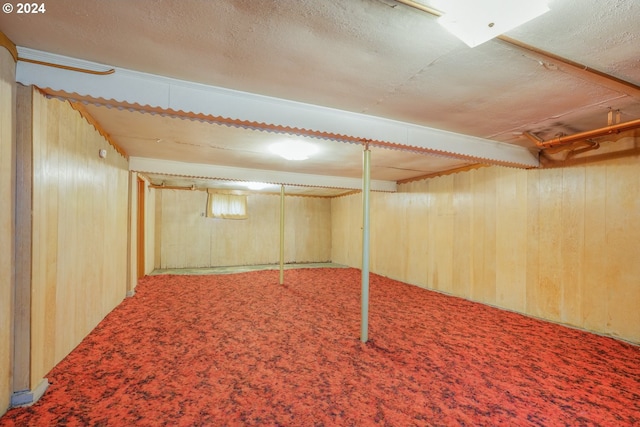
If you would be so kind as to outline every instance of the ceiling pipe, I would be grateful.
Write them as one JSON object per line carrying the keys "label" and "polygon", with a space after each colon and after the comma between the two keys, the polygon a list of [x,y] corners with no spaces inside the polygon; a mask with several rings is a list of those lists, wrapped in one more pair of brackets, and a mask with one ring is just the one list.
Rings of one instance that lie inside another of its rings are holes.
{"label": "ceiling pipe", "polygon": [[593,139],[590,139],[569,144],[560,145],[556,146],[543,150],[547,154],[556,154],[565,151],[573,152],[581,150],[587,148],[590,150],[598,149],[601,145]]}
{"label": "ceiling pipe", "polygon": [[[500,35],[495,38],[511,46],[527,52],[535,54],[546,62],[553,62],[560,63],[570,69],[573,74],[582,75],[596,81],[613,90],[624,93],[635,98],[640,99],[640,86],[587,66],[552,53],[543,50],[504,35]],[[440,11],[412,0],[395,0],[396,2],[430,14],[434,16],[439,17],[444,14]]]}
{"label": "ceiling pipe", "polygon": [[18,55],[17,60],[20,61],[27,62],[35,64],[40,65],[72,71],[77,72],[95,75],[107,75],[115,73],[115,69],[113,68],[103,71],[92,70],[88,69],[70,66],[32,59],[20,57]]}
{"label": "ceiling pipe", "polygon": [[628,121],[627,122],[619,123],[596,129],[565,136],[561,136],[546,140],[542,140],[529,132],[524,133],[528,138],[534,142],[538,148],[545,149],[552,147],[569,144],[580,141],[614,134],[618,134],[622,132],[635,129],[640,128],[640,119]]}
{"label": "ceiling pipe", "polygon": [[536,55],[541,58],[546,62],[553,62],[560,63],[564,66],[570,69],[573,74],[582,75],[613,90],[624,93],[635,98],[640,99],[640,86],[577,62],[571,60],[503,35],[501,35],[495,38],[505,43]]}
{"label": "ceiling pipe", "polygon": [[165,183],[159,184],[152,184],[152,183],[148,185],[148,187],[154,189],[175,190],[179,190],[200,191],[205,191],[208,189],[204,188],[199,188],[194,185],[190,186],[170,186],[163,184]]}
{"label": "ceiling pipe", "polygon": [[5,47],[11,54],[15,62],[21,61],[28,62],[40,65],[58,68],[73,71],[97,75],[105,75],[112,74],[116,71],[113,68],[105,71],[96,71],[75,67],[56,64],[48,62],[25,58],[20,57],[16,45],[0,30],[0,47]]}

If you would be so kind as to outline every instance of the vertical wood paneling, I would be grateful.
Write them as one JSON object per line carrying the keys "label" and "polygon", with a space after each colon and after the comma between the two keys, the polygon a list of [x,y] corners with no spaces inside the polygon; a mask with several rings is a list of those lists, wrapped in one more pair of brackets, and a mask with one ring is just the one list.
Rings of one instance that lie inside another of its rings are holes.
{"label": "vertical wood paneling", "polygon": [[362,197],[360,193],[348,196],[340,197],[332,199],[331,204],[331,210],[332,214],[331,225],[332,229],[331,236],[331,258],[333,262],[360,268],[362,261]]}
{"label": "vertical wood paneling", "polygon": [[583,312],[583,324],[585,328],[605,332],[608,321],[608,290],[606,285],[610,279],[607,273],[605,262],[607,251],[606,239],[607,239],[606,225],[607,177],[607,167],[603,165],[595,165],[587,169],[585,180],[585,219],[584,242],[584,287],[582,292]]}
{"label": "vertical wood paneling", "polygon": [[[372,272],[500,307],[618,337],[640,343],[640,287],[636,284],[640,273],[640,264],[636,260],[640,244],[640,169],[640,160],[637,156],[562,168],[526,170],[489,167],[402,185],[396,194],[372,193],[372,235],[376,236],[372,253]],[[355,205],[359,195],[336,198],[332,203],[332,258],[353,267],[360,267],[345,254],[354,236],[344,231],[348,224],[360,219],[361,213]]]}
{"label": "vertical wood paneling", "polygon": [[492,168],[482,168],[470,172],[474,173],[473,201],[473,240],[474,254],[472,258],[473,262],[473,282],[471,286],[472,298],[477,301],[491,304],[495,304],[496,286],[496,201],[495,178],[496,170]]}
{"label": "vertical wood paneling", "polygon": [[155,249],[156,212],[156,195],[158,191],[148,189],[148,182],[145,189],[147,196],[147,200],[145,216],[146,216],[145,227],[146,227],[145,234],[145,269],[144,267],[145,274],[151,273],[154,269],[156,256]]}
{"label": "vertical wood paneling", "polygon": [[[77,314],[79,307],[76,303],[76,293],[74,287],[66,285],[76,280],[82,280],[81,276],[84,272],[69,265],[58,265],[58,257],[64,255],[66,248],[72,247],[74,241],[78,241],[77,236],[78,227],[67,230],[65,234],[58,234],[59,230],[65,230],[64,222],[70,220],[79,225],[76,204],[64,202],[72,199],[76,193],[85,196],[83,189],[73,179],[73,175],[79,171],[83,176],[86,172],[86,165],[74,158],[74,154],[78,149],[78,143],[73,137],[77,131],[75,122],[73,126],[57,126],[49,128],[48,133],[51,137],[47,147],[50,156],[47,160],[48,165],[57,173],[50,177],[47,203],[52,221],[48,227],[48,243],[53,246],[46,251],[52,257],[55,268],[50,270],[51,278],[49,282],[52,287],[55,296],[51,304],[55,306],[57,301],[69,301],[64,313],[53,314],[51,320],[55,322],[53,348],[57,345],[63,348],[73,348],[74,344],[73,329],[67,326],[81,318]],[[91,230],[80,229],[82,234],[88,237],[85,241],[95,241]],[[45,362],[55,364],[55,352],[50,352],[50,358]],[[57,109],[66,104],[59,102],[51,105]],[[62,111],[57,111],[53,114],[57,117],[61,116]],[[57,281],[64,285],[58,286]],[[68,185],[59,185],[64,182]]]}
{"label": "vertical wood paneling", "polygon": [[562,225],[563,221],[562,214],[562,190],[563,174],[561,169],[551,169],[540,172],[539,213],[540,217],[539,234],[540,249],[539,258],[539,281],[534,295],[535,301],[530,305],[533,309],[531,314],[555,321],[561,321],[560,310],[562,293],[561,289],[562,271],[561,267],[562,253]]}
{"label": "vertical wood paneling", "polygon": [[287,262],[308,262],[329,261],[331,256],[330,252],[331,242],[331,204],[329,200],[320,198],[285,196],[285,219],[291,219],[285,233],[293,234],[293,245],[291,245],[291,251],[286,258]]}
{"label": "vertical wood paneling", "polygon": [[[45,297],[44,304],[44,320],[45,326],[44,345],[42,349],[42,358],[43,366],[52,366],[56,365],[57,339],[61,340],[62,345],[66,344],[62,339],[63,332],[57,319],[58,307],[57,301],[58,291],[57,287],[58,267],[58,255],[64,255],[64,242],[59,242],[58,237],[66,237],[58,233],[59,215],[59,183],[65,178],[60,175],[59,159],[60,147],[59,133],[60,121],[56,119],[60,117],[60,101],[51,104],[45,113],[48,115],[47,126],[44,130],[46,141],[42,148],[43,156],[39,164],[44,172],[42,176],[42,181],[33,183],[35,187],[41,184],[43,201],[40,207],[47,213],[43,217],[42,232],[45,249],[44,254],[45,283],[43,288]],[[31,388],[35,388],[40,379],[34,376]],[[64,288],[61,288],[60,293],[64,294]],[[50,348],[54,351],[45,351]],[[38,313],[32,313],[35,317]]]}
{"label": "vertical wood paneling", "polygon": [[138,280],[137,261],[138,257],[137,250],[137,229],[138,195],[137,172],[129,172],[127,179],[128,195],[128,215],[131,220],[128,220],[127,241],[127,282],[126,291],[128,296],[134,295]]}
{"label": "vertical wood paneling", "polygon": [[135,241],[135,245],[130,248],[136,255],[132,265],[135,266],[137,280],[145,275],[145,270],[144,266],[146,250],[146,219],[145,210],[147,209],[146,198],[146,182],[141,176],[136,176],[135,180],[131,182],[130,191],[134,192],[132,186],[135,186],[135,199],[130,198],[130,202],[134,207],[131,216],[130,227],[135,228],[135,234],[131,235],[130,239]]}
{"label": "vertical wood paneling", "polygon": [[483,253],[484,271],[482,282],[482,293],[483,301],[490,304],[496,304],[497,271],[501,267],[497,265],[497,237],[496,233],[498,228],[496,206],[496,202],[497,196],[495,188],[495,177],[498,169],[493,168],[486,171],[489,178],[483,191],[485,192],[484,197],[483,211],[485,232]]}
{"label": "vertical wood paneling", "polygon": [[[204,191],[158,190],[158,211],[156,215],[160,268],[184,268],[260,264],[274,264],[279,262],[279,216],[280,203],[279,195],[250,194],[247,200],[248,218],[244,220],[224,220],[204,217],[207,195]],[[285,196],[285,263],[331,261],[331,199]]]}
{"label": "vertical wood paneling", "polygon": [[527,242],[527,176],[515,169],[501,168],[496,170],[496,232],[496,265],[501,267],[496,269],[496,305],[522,312],[526,309],[526,271],[527,255],[525,250]]}
{"label": "vertical wood paneling", "polygon": [[333,262],[339,263],[347,265],[347,246],[344,240],[344,235],[351,216],[345,213],[346,197],[339,197],[331,199],[331,258]]}
{"label": "vertical wood paneling", "polygon": [[[397,204],[397,215],[395,218],[391,218],[390,220],[399,221],[398,232],[397,236],[398,244],[397,248],[401,248],[401,251],[396,250],[395,252],[400,259],[397,260],[398,264],[398,269],[394,266],[390,266],[389,273],[392,274],[397,271],[398,279],[407,282],[407,272],[410,261],[410,257],[408,255],[412,250],[411,246],[410,231],[407,226],[407,222],[411,201],[411,195],[407,194],[403,194],[399,199]],[[393,198],[394,194],[387,194],[385,198]]]}
{"label": "vertical wood paneling", "polygon": [[452,282],[453,274],[453,237],[454,225],[453,188],[454,181],[452,176],[448,175],[434,179],[430,186],[430,192],[434,198],[433,208],[430,217],[430,221],[433,225],[431,234],[433,244],[431,253],[433,254],[429,275],[431,280],[431,286],[436,289],[449,293],[453,292]]}
{"label": "vertical wood paneling", "polygon": [[[406,249],[406,244],[404,237],[402,222],[404,221],[400,198],[396,197],[392,203],[389,199],[390,194],[380,193],[370,199],[371,219],[371,228],[370,251],[371,259],[370,266],[371,270],[383,275],[395,278],[402,274],[403,268],[403,258],[406,259],[403,255]],[[391,234],[385,231],[391,229],[395,232]]]}
{"label": "vertical wood paneling", "polygon": [[458,173],[452,176],[454,190],[452,197],[454,220],[452,236],[453,238],[453,259],[452,282],[451,292],[455,295],[464,296],[469,296],[471,289],[471,248],[472,242],[471,238],[472,206],[470,201],[471,197],[471,175],[466,173]]}
{"label": "vertical wood paneling", "polygon": [[160,268],[161,264],[162,256],[162,242],[160,237],[162,234],[162,207],[163,205],[162,200],[164,191],[158,190],[153,190],[155,194],[155,225],[153,242],[155,258],[154,256],[153,268]]}
{"label": "vertical wood paneling", "polygon": [[0,300],[0,417],[9,406],[12,389],[12,325],[14,272],[14,212],[15,206],[14,191],[15,177],[14,177],[16,105],[15,72],[15,61],[7,49],[0,47],[0,201],[0,255]]}
{"label": "vertical wood paneling", "polygon": [[[385,229],[383,225],[387,216],[388,210],[394,209],[395,206],[383,204],[379,197],[373,197],[373,193],[370,193],[370,245],[369,247],[370,261],[369,267],[371,271],[375,271],[382,275],[388,275],[386,253],[386,246],[391,246],[391,242],[386,242],[383,246],[379,243],[385,236],[380,231]],[[362,228],[364,218],[362,210],[360,213],[361,219],[360,227]],[[362,244],[362,231],[359,239]],[[384,197],[381,193],[379,196]]]}
{"label": "vertical wood paneling", "polygon": [[640,264],[638,260],[638,251],[640,247],[640,226],[637,221],[640,216],[640,166],[636,157],[635,159],[624,159],[618,162],[615,167],[608,165],[606,173],[606,200],[605,204],[606,226],[606,238],[604,250],[604,260],[609,270],[606,278],[608,311],[607,332],[617,336],[640,336]]}
{"label": "vertical wood paneling", "polygon": [[[168,268],[168,266],[179,265],[175,258],[181,252],[177,250],[178,244],[177,240],[179,237],[178,223],[172,227],[160,225],[157,229],[160,233],[156,238],[156,247],[158,248],[161,256],[159,268]],[[159,211],[163,221],[165,216],[169,217],[179,215],[179,212],[175,212],[181,205],[173,200],[175,193],[170,190],[163,190],[156,199],[156,203],[161,203],[161,207]]]}
{"label": "vertical wood paneling", "polygon": [[481,168],[470,171],[472,191],[470,203],[472,207],[471,240],[471,253],[470,258],[471,268],[470,289],[469,298],[476,301],[483,301],[485,284],[485,236],[487,232],[486,224],[487,220],[484,213],[485,209],[485,192],[487,178],[488,168]]}
{"label": "vertical wood paneling", "polygon": [[[185,203],[183,207],[186,208],[180,222],[180,236],[179,241],[182,249],[183,261],[186,265],[197,266],[207,266],[211,255],[211,245],[207,240],[201,238],[202,228],[202,222],[206,220],[205,216],[206,200],[206,192],[198,191],[195,197],[188,197],[179,199]],[[235,220],[233,225],[238,224]],[[179,197],[182,195],[175,194]],[[190,248],[187,250],[183,249]]]}
{"label": "vertical wood paneling", "polygon": [[[403,222],[403,226],[406,231],[408,242],[408,250],[403,255],[406,272],[405,277],[407,282],[421,286],[426,286],[428,274],[426,260],[429,249],[429,237],[427,233],[429,218],[429,198],[423,188],[416,184],[416,190],[406,194],[408,201],[408,205],[406,208],[406,217]],[[421,224],[421,227],[415,227],[414,224]]]}
{"label": "vertical wood paneling", "polygon": [[[440,202],[435,190],[439,184],[434,180],[429,180],[426,184],[426,192],[428,199],[429,209],[427,214],[428,220],[426,226],[427,231],[428,247],[425,260],[427,277],[426,278],[425,287],[436,290],[435,283],[438,276],[438,267],[436,263],[436,252],[440,246],[436,240],[437,238],[436,231],[439,224],[437,210],[438,203]],[[393,230],[388,230],[389,232],[393,232]]]}
{"label": "vertical wood paneling", "polygon": [[358,194],[357,196],[352,196],[342,199],[347,201],[344,212],[348,217],[346,233],[341,237],[347,241],[347,259],[351,264],[360,268],[362,267],[362,242],[363,236],[362,232],[363,228],[363,203],[362,195]]}
{"label": "vertical wood paneling", "polygon": [[[128,179],[127,163],[68,103],[46,99],[36,92],[33,96],[33,190],[32,301],[31,388],[35,387],[49,370],[72,350],[125,296],[127,279]],[[97,152],[102,148],[108,149],[107,159],[100,159]]]}
{"label": "vertical wood paneling", "polygon": [[527,222],[526,226],[527,236],[527,241],[524,249],[526,252],[526,303],[524,312],[530,314],[534,314],[538,291],[537,292],[540,274],[540,222],[541,222],[539,201],[540,201],[540,170],[532,170],[527,173]]}
{"label": "vertical wood paneling", "polygon": [[561,284],[562,288],[560,321],[572,325],[580,325],[584,317],[582,311],[583,306],[582,299],[582,290],[584,286],[584,272],[585,266],[584,262],[585,196],[585,171],[584,167],[562,169],[562,211],[561,232],[560,236],[562,244],[561,259]]}

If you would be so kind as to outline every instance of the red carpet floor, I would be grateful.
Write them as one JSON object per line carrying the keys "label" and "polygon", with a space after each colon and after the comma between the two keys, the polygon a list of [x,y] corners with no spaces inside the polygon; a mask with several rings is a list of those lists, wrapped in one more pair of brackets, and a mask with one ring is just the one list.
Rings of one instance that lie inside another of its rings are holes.
{"label": "red carpet floor", "polygon": [[82,343],[47,375],[51,385],[44,397],[32,407],[11,409],[0,421],[0,426],[461,426],[640,426],[640,347],[417,288],[373,275],[371,279],[370,341],[365,345],[359,341],[360,272],[354,269],[307,269],[286,271],[286,286],[279,286],[277,270],[212,276],[155,276],[143,278],[134,297],[123,301]]}

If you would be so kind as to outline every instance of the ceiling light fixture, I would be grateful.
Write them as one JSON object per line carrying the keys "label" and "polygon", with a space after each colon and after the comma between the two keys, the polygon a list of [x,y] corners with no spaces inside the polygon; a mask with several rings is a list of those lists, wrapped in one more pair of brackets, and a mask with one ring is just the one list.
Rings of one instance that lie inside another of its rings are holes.
{"label": "ceiling light fixture", "polygon": [[291,140],[272,144],[269,148],[270,151],[288,160],[305,160],[318,151],[317,145],[302,141]]}
{"label": "ceiling light fixture", "polygon": [[474,47],[483,43],[521,25],[549,11],[548,0],[452,0],[446,3],[448,9],[443,16],[438,19],[439,23],[469,46]]}
{"label": "ceiling light fixture", "polygon": [[271,184],[259,182],[246,182],[242,184],[245,185],[248,189],[253,190],[261,190],[270,186],[271,186]]}

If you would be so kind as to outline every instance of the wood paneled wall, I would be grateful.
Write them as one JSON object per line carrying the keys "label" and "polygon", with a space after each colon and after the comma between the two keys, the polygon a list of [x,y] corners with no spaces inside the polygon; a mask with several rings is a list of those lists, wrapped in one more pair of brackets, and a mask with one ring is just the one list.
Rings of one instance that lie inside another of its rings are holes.
{"label": "wood paneled wall", "polygon": [[146,193],[145,198],[145,267],[144,269],[146,275],[150,273],[155,269],[156,252],[155,239],[156,224],[155,222],[156,208],[156,198],[157,190],[149,188],[148,182],[145,182],[145,189]]}
{"label": "wood paneled wall", "polygon": [[138,183],[141,179],[144,184],[144,223],[145,227],[144,236],[144,264],[143,268],[144,274],[148,274],[154,270],[154,264],[156,256],[155,251],[155,191],[149,187],[149,182],[135,172],[130,172],[129,177],[129,196],[130,216],[131,220],[129,224],[129,264],[131,267],[128,273],[127,295],[133,297],[138,280],[138,239],[139,235],[138,224],[139,201],[138,194]]}
{"label": "wood paneled wall", "polygon": [[137,219],[138,205],[137,207],[138,176],[136,172],[130,172],[128,182],[129,208],[129,213],[128,248],[127,256],[128,256],[127,289],[126,291],[128,296],[133,296],[138,282],[138,273],[137,269],[138,255],[137,250],[138,252],[137,236],[138,232],[137,227]]}
{"label": "wood paneled wall", "polygon": [[[90,125],[66,102],[47,99],[35,91],[29,93],[32,97],[32,112],[33,201],[31,266],[32,276],[31,347],[31,388],[35,387],[48,371],[66,355],[125,297],[127,278],[128,176],[127,160],[117,153],[97,131]],[[99,149],[107,149],[107,159],[98,158]]]}
{"label": "wood paneled wall", "polygon": [[[640,343],[640,264],[637,260],[640,244],[640,160],[638,155],[562,168],[531,170],[489,167],[401,185],[397,194],[372,193],[371,206],[371,271],[403,281],[480,302]],[[361,229],[361,195],[335,198],[332,205],[332,261],[360,267]],[[631,146],[639,141],[626,141]]]}
{"label": "wood paneled wall", "polygon": [[[156,190],[156,249],[159,255],[158,268],[180,268],[279,263],[280,196],[253,194],[248,195],[248,220],[230,220],[205,218],[207,195],[204,191]],[[331,246],[331,199],[285,196],[285,263],[325,262],[330,260]]]}
{"label": "wood paneled wall", "polygon": [[15,72],[16,64],[10,52],[0,44],[0,348],[0,417],[9,406],[12,392],[12,328],[14,269],[14,217],[15,201],[14,196],[15,174],[15,119],[16,105]]}

